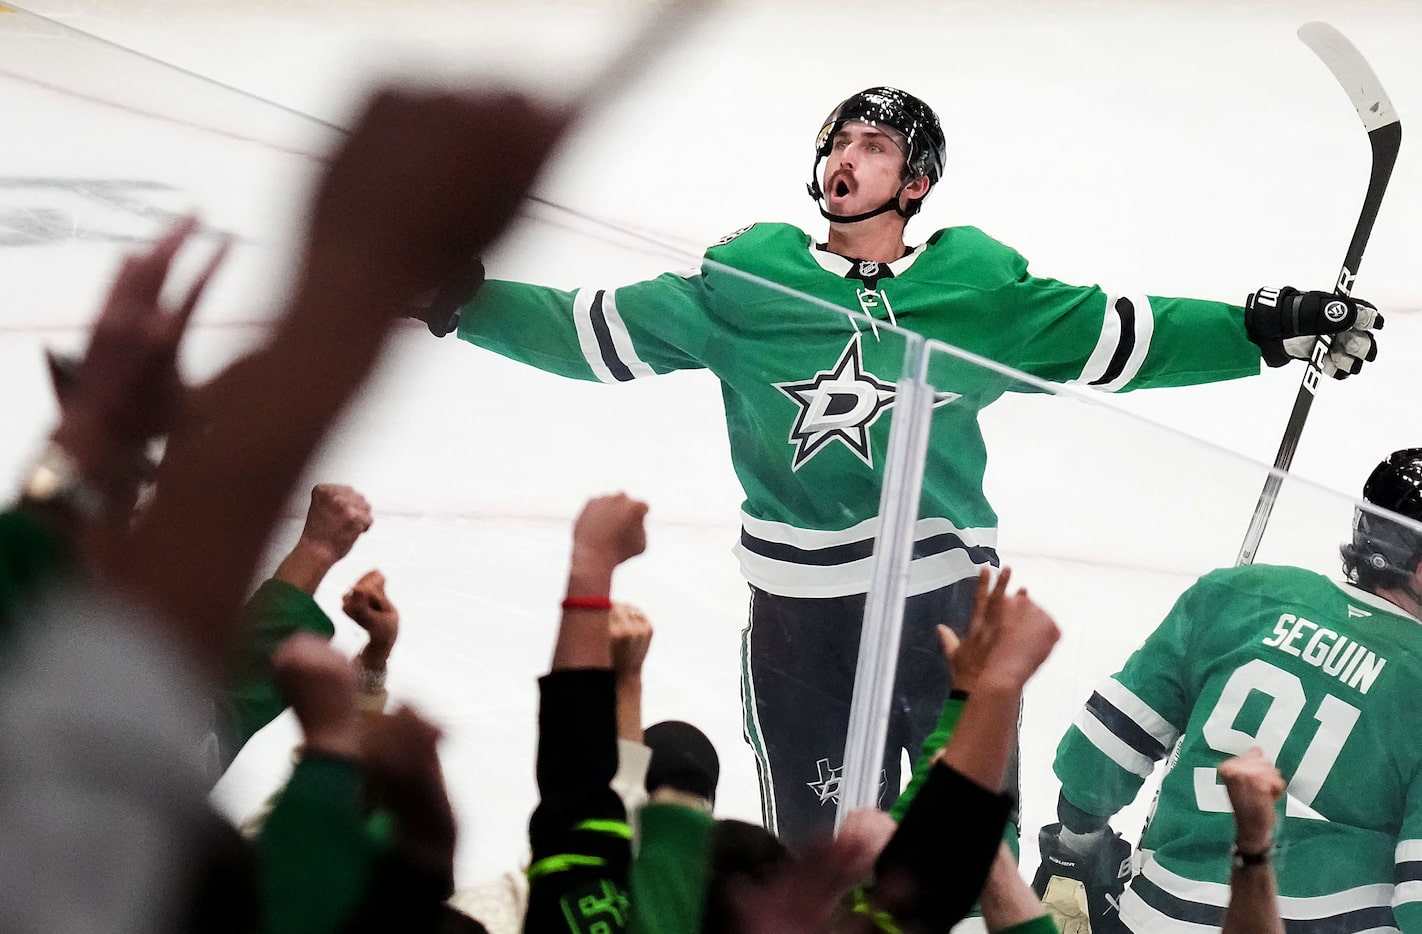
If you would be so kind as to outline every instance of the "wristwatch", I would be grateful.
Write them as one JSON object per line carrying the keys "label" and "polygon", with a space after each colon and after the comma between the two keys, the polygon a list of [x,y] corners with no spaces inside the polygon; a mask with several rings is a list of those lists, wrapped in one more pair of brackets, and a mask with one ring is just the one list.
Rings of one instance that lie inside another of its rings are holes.
{"label": "wristwatch", "polygon": [[1273,847],[1267,847],[1257,852],[1249,852],[1241,850],[1236,846],[1233,851],[1232,858],[1232,869],[1240,869],[1263,865],[1270,862]]}
{"label": "wristwatch", "polygon": [[106,504],[104,497],[87,482],[80,467],[73,457],[60,445],[49,441],[27,472],[21,485],[20,493],[22,502],[29,505],[63,510],[87,521],[96,520],[104,514]]}

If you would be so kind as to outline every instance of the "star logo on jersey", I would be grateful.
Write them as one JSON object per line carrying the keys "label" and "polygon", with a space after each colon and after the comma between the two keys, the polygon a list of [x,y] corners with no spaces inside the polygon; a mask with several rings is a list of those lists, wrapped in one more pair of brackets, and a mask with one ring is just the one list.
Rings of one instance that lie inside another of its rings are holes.
{"label": "star logo on jersey", "polygon": [[[838,441],[850,450],[868,467],[874,467],[869,431],[882,414],[895,403],[897,386],[878,379],[863,368],[861,338],[856,334],[850,341],[831,370],[818,372],[810,380],[772,384],[800,407],[787,441],[796,447],[791,469],[796,471],[833,442]],[[962,394],[947,392],[935,392],[934,407],[956,401]]]}

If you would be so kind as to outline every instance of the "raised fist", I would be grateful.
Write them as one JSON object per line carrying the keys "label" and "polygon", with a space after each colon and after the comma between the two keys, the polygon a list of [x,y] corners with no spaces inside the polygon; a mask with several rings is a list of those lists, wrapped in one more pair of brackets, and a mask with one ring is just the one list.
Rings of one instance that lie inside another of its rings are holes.
{"label": "raised fist", "polygon": [[646,544],[644,518],[648,510],[647,504],[629,497],[623,492],[594,498],[588,502],[575,522],[573,536],[575,556],[598,560],[611,568],[644,552]]}
{"label": "raised fist", "polygon": [[332,564],[346,556],[360,535],[369,529],[373,521],[370,503],[352,487],[335,484],[317,484],[311,491],[311,502],[301,537],[303,545],[321,550]]}
{"label": "raised fist", "polygon": [[377,569],[366,573],[343,597],[342,608],[346,615],[368,633],[369,643],[360,655],[365,667],[374,670],[382,669],[398,637],[399,612],[385,593],[385,577]]}
{"label": "raised fist", "polygon": [[1275,805],[1285,792],[1286,784],[1279,771],[1257,747],[1244,754],[1227,760],[1219,766],[1218,775],[1225,787],[1235,815],[1237,844],[1242,851],[1260,852],[1272,846],[1275,818]]}

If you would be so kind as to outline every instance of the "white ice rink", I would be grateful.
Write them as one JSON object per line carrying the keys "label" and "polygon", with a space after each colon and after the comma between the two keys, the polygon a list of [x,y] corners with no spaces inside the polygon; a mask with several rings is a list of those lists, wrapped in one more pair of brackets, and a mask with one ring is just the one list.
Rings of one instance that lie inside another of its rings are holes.
{"label": "white ice rink", "polygon": [[[907,234],[916,243],[941,225],[974,224],[1026,254],[1037,274],[1122,289],[1240,301],[1259,284],[1331,288],[1356,218],[1369,167],[1364,132],[1333,78],[1293,34],[1308,19],[1330,20],[1366,53],[1407,124],[1422,101],[1422,4],[1371,0],[1004,0],[1000,2],[758,3],[725,3],[634,85],[587,116],[539,187],[541,199],[488,264],[490,275],[566,286],[619,284],[692,264],[706,244],[755,220],[789,220],[821,234],[824,226],[804,192],[821,117],[841,98],[871,84],[899,85],[935,105],[948,133],[948,172]],[[732,555],[739,507],[714,377],[690,372],[616,388],[560,380],[411,325],[308,478],[353,484],[373,502],[377,522],[317,594],[352,651],[362,637],[339,613],[339,595],[369,567],[384,570],[403,619],[388,685],[446,726],[446,773],[462,822],[461,885],[516,866],[535,795],[532,764],[536,676],[546,668],[564,580],[570,520],[586,496],[622,488],[651,502],[649,552],[618,577],[615,596],[642,606],[658,628],[647,670],[646,719],[684,718],[704,727],[722,754],[721,815],[758,819],[754,764],[739,734],[738,649],[747,596]],[[632,0],[376,3],[201,0],[28,0],[27,8],[113,42],[105,44],[15,11],[0,12],[0,380],[0,476],[17,476],[55,416],[40,348],[76,348],[125,244],[152,236],[172,213],[196,209],[209,226],[238,236],[236,253],[198,315],[184,365],[200,379],[259,337],[283,288],[306,185],[334,134],[291,110],[340,124],[372,78],[399,72],[452,83],[504,81],[567,97],[630,37],[651,4]],[[984,413],[1004,561],[1060,622],[1065,638],[1028,695],[1024,729],[1024,866],[1035,867],[1035,828],[1054,818],[1053,745],[1095,681],[1114,670],[1197,575],[1233,560],[1301,376],[1292,368],[1238,383],[1140,394],[1095,406],[1039,395],[1010,395]],[[1422,245],[1422,162],[1407,137],[1356,288],[1388,314],[1379,360],[1359,379],[1321,391],[1295,462],[1297,475],[1350,494],[1385,453],[1422,442],[1413,396],[1422,346],[1415,258]],[[1297,563],[1333,574],[1352,505],[1343,498],[1292,482],[1275,513],[1260,561]],[[251,743],[217,792],[232,814],[249,812],[283,779],[295,731],[284,719]],[[276,549],[295,540],[305,493],[293,502]],[[1134,835],[1141,805],[1117,823]]]}

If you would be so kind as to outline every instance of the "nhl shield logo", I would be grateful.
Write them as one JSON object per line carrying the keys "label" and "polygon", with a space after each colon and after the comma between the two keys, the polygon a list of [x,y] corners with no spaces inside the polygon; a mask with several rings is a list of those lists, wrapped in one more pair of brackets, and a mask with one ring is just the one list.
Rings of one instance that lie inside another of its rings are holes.
{"label": "nhl shield logo", "polygon": [[861,261],[859,265],[859,276],[863,278],[875,278],[879,273],[880,263],[876,261]]}

